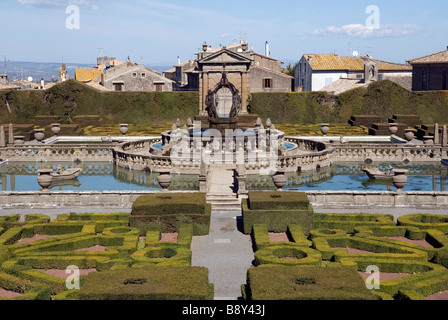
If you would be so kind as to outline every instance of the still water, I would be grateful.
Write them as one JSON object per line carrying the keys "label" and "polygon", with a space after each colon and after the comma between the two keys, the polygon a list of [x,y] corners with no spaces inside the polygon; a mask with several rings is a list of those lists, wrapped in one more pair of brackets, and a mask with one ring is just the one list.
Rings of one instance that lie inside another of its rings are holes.
{"label": "still water", "polygon": [[[369,179],[362,169],[371,168],[378,168],[383,171],[396,168],[405,169],[409,170],[408,177],[408,181],[403,191],[448,191],[448,167],[441,164],[428,163],[424,163],[404,165],[403,163],[383,163],[371,165],[367,165],[363,163],[358,164],[335,164],[330,167],[322,168],[318,171],[314,171],[291,173],[286,174],[288,178],[287,186],[283,190],[318,191],[395,191],[392,181],[382,180],[384,181]],[[273,183],[271,177],[248,176],[248,190],[275,190],[276,188]]]}
{"label": "still water", "polygon": [[[0,191],[38,191],[42,189],[37,182],[37,170],[51,168],[55,170],[60,165],[64,168],[81,168],[82,172],[76,180],[54,184],[49,188],[54,191],[85,191],[96,190],[119,191],[160,190],[157,180],[158,173],[145,172],[130,170],[118,167],[111,162],[85,163],[51,162],[41,163],[17,163],[8,163],[0,167]],[[443,191],[448,190],[448,166],[431,163],[423,163],[405,165],[401,163],[367,165],[359,162],[359,164],[338,164],[315,171],[300,172],[287,174],[288,180],[285,190],[297,190],[304,191],[317,190],[340,191],[396,191],[391,181],[381,181],[369,179],[362,169],[376,167],[384,171],[390,168],[401,168],[409,170],[405,191]],[[198,175],[173,175],[170,190],[182,190],[189,191],[199,190]],[[270,176],[249,175],[247,179],[247,190],[277,190]]]}
{"label": "still water", "polygon": [[[53,191],[80,191],[103,190],[107,191],[156,190],[161,190],[156,179],[158,175],[157,173],[146,172],[130,170],[118,167],[111,162],[85,163],[55,162],[37,163],[14,162],[16,163],[8,163],[0,167],[0,177],[1,191],[38,191],[42,189],[37,182],[37,169],[47,169],[51,168],[55,170],[60,164],[63,168],[81,168],[82,172],[77,179],[69,181],[54,183],[49,187]],[[199,190],[199,184],[197,176],[187,176],[173,175],[172,190]]]}

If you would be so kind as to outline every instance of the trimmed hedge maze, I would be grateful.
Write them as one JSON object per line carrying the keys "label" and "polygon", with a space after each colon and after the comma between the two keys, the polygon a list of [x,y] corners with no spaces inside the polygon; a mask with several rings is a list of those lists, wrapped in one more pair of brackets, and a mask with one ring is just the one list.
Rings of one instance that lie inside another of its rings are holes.
{"label": "trimmed hedge maze", "polygon": [[[164,233],[165,226],[163,223],[147,225],[147,233],[141,237],[141,229],[130,227],[131,214],[67,214],[58,216],[56,220],[50,221],[50,217],[43,215],[30,215],[21,223],[19,215],[0,217],[0,299],[15,300],[100,300],[105,299],[198,300],[213,300],[213,285],[208,283],[208,270],[204,268],[191,267],[191,255],[190,246],[195,227],[192,223],[179,223],[170,229],[170,234]],[[79,278],[69,276],[74,273],[66,268],[74,265],[79,271]],[[77,280],[80,284],[80,290],[68,290]],[[171,236],[167,241],[163,236]]]}
{"label": "trimmed hedge maze", "polygon": [[[243,213],[245,233],[249,228],[255,253],[255,267],[247,271],[247,284],[242,287],[243,296],[247,299],[260,300],[278,299],[283,300],[314,300],[318,299],[329,300],[365,299],[394,300],[411,300],[438,299],[441,293],[448,294],[448,216],[425,214],[408,215],[400,217],[396,224],[392,215],[380,214],[306,214],[307,204],[304,194],[286,192],[280,193],[255,192],[249,194],[249,198],[243,205]],[[373,285],[376,278],[379,286],[366,291],[368,285]],[[379,276],[370,273],[373,266],[379,271]],[[341,277],[349,268],[353,274]],[[285,200],[281,207],[274,202]],[[290,214],[295,209],[296,217]],[[343,290],[332,290],[336,288],[343,288]]]}
{"label": "trimmed hedge maze", "polygon": [[[303,299],[307,300],[324,299],[336,300],[343,299],[369,299],[365,292],[367,279],[371,274],[366,273],[369,266],[377,266],[380,273],[378,290],[368,290],[376,299],[387,300],[422,300],[428,297],[448,290],[448,237],[443,225],[444,217],[427,215],[411,215],[401,217],[395,225],[388,215],[342,214],[338,215],[318,215],[315,224],[318,228],[312,230],[306,235],[301,229],[300,225],[289,225],[285,234],[270,231],[266,224],[257,224],[253,226],[251,236],[254,244],[256,267],[248,271],[247,284],[242,288],[243,294],[247,299]],[[358,287],[356,296],[349,281],[340,281],[339,286],[347,290],[327,292],[319,286],[327,283],[323,279],[327,277],[333,279],[332,285],[336,286],[335,280],[340,272],[347,268],[356,271],[363,285]],[[312,283],[301,285],[294,284],[298,271],[305,278],[313,279]],[[283,291],[278,288],[279,283],[283,283]],[[332,229],[335,225],[342,229]]]}

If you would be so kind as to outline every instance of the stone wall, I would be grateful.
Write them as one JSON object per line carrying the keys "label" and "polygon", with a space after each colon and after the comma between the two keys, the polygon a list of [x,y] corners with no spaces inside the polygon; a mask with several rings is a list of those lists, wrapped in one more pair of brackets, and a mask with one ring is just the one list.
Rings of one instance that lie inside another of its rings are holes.
{"label": "stone wall", "polygon": [[[448,192],[398,192],[376,191],[363,192],[359,191],[306,191],[308,197],[314,209],[340,210],[391,209],[421,209],[423,214],[427,210],[439,210],[447,207],[448,203]],[[0,209],[65,209],[69,210],[73,208],[112,209],[130,209],[133,203],[139,196],[148,194],[159,193],[159,191],[58,191],[49,193],[35,192],[0,192]],[[196,191],[184,191],[184,193],[193,193]]]}

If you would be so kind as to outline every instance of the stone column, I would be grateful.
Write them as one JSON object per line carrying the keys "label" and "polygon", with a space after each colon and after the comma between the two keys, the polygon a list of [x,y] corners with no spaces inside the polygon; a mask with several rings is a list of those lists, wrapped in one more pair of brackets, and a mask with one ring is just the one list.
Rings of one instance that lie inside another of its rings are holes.
{"label": "stone column", "polygon": [[444,125],[443,128],[442,143],[442,147],[448,147],[448,129],[446,125]]}
{"label": "stone column", "polygon": [[204,72],[201,73],[202,79],[202,81],[200,81],[200,100],[199,113],[200,115],[205,114],[205,110],[206,108],[205,103],[207,95],[208,89],[208,73]]}
{"label": "stone column", "polygon": [[241,94],[242,103],[241,108],[241,112],[242,114],[246,114],[248,113],[247,106],[247,101],[249,92],[248,91],[249,86],[247,82],[248,82],[248,73],[246,72],[242,72],[241,77],[241,89],[242,87]]}
{"label": "stone column", "polygon": [[440,145],[440,141],[439,126],[437,122],[434,126],[434,144],[438,145],[439,143]]}
{"label": "stone column", "polygon": [[6,143],[4,127],[2,125],[0,128],[0,147],[2,148],[6,147]]}
{"label": "stone column", "polygon": [[8,143],[10,144],[14,144],[14,137],[13,126],[12,122],[9,126],[9,136]]}

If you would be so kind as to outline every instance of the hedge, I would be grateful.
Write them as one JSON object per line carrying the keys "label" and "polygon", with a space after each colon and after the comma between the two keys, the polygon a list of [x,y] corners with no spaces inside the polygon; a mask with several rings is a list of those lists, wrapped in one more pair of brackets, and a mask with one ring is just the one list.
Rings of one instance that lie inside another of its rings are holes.
{"label": "hedge", "polygon": [[322,266],[322,256],[320,252],[316,250],[309,248],[302,247],[292,244],[280,244],[265,247],[256,251],[254,260],[256,266],[261,265],[267,264],[291,266]]}
{"label": "hedge", "polygon": [[398,225],[407,226],[412,226],[416,227],[420,229],[435,229],[440,231],[446,234],[448,233],[448,217],[446,216],[427,214],[415,214],[409,215],[402,216],[397,219]]}
{"label": "hedge", "polygon": [[409,275],[402,277],[380,281],[380,291],[392,295],[397,294],[399,290],[414,290],[425,296],[427,296],[448,289],[448,269],[436,264],[425,262],[410,261],[403,259],[380,259],[373,257],[361,259],[357,257],[349,257],[341,260],[342,265],[355,265],[358,271],[365,272],[366,268],[371,265],[377,266],[381,272],[388,273],[408,273]]}
{"label": "hedge", "polygon": [[181,267],[147,266],[144,268],[137,268],[114,270],[90,274],[87,278],[79,293],[79,300],[212,300],[214,295],[213,292],[213,285],[208,282],[208,269],[200,267]]}
{"label": "hedge", "polygon": [[[15,276],[8,274],[0,272],[0,288],[10,291],[18,293],[23,295],[12,299],[15,300],[50,300],[51,296],[51,292],[50,288],[39,284],[34,283],[28,280],[19,278]],[[0,300],[2,300],[1,296]]]}
{"label": "hedge", "polygon": [[309,200],[305,192],[288,192],[284,191],[280,192],[262,191],[250,191],[248,195],[248,207],[252,210],[308,210],[311,208]]}
{"label": "hedge", "polygon": [[35,116],[40,115],[52,115],[60,117],[62,123],[67,123],[77,115],[101,115],[101,121],[105,123],[118,124],[116,123],[150,124],[162,121],[174,121],[178,118],[193,118],[197,113],[197,107],[199,103],[199,92],[104,92],[96,90],[81,82],[72,79],[45,90],[0,91],[0,104],[5,105],[8,100],[11,112],[6,108],[0,109],[0,117],[7,123],[32,123]]}
{"label": "hedge", "polygon": [[[211,210],[211,204],[205,204],[205,213],[195,214],[176,214],[154,215],[143,215],[131,216],[129,223],[131,227],[139,229],[142,236],[148,231],[154,230],[156,228],[165,233],[171,233],[178,232],[179,227],[186,224],[193,224],[193,231],[195,236],[207,235],[209,233]],[[154,227],[158,225],[161,227]]]}
{"label": "hedge", "polygon": [[394,114],[418,114],[424,123],[448,123],[448,91],[410,92],[392,81],[385,80],[373,82],[368,86],[350,90],[336,96],[330,93],[322,92],[252,93],[249,108],[251,113],[259,114],[262,119],[270,118],[275,124],[290,123],[309,123],[313,124],[326,123],[347,123],[351,115],[357,114],[374,115],[380,115],[385,123]]}
{"label": "hedge", "polygon": [[[359,260],[366,259],[368,260],[373,258],[377,259],[403,259],[421,262],[426,262],[428,259],[428,255],[425,251],[416,249],[412,247],[404,245],[385,242],[374,238],[365,238],[344,236],[346,237],[334,238],[313,238],[313,248],[314,248],[322,253],[323,259],[328,260],[341,261],[341,259],[350,258],[355,258]],[[344,249],[335,249],[338,248],[352,248],[370,252],[372,253],[349,253]]]}
{"label": "hedge", "polygon": [[141,196],[136,199],[132,206],[132,215],[134,216],[138,215],[153,216],[167,215],[192,214],[206,214],[206,210],[205,206],[206,202],[206,193],[173,193],[165,194],[161,194],[153,194]]}
{"label": "hedge", "polygon": [[139,250],[132,254],[131,258],[137,266],[149,265],[168,266],[190,266],[191,264],[192,254],[189,248],[184,247],[176,245],[170,245],[172,246],[150,247],[144,248],[143,250]]}
{"label": "hedge", "polygon": [[271,243],[270,241],[269,232],[265,224],[258,224],[253,226],[253,229],[251,234],[254,245],[255,250],[259,250],[268,246],[284,244],[293,244],[297,246],[304,247],[310,247],[312,243],[308,240],[304,234],[300,225],[288,225],[286,233],[291,242],[281,242]]}
{"label": "hedge", "polygon": [[310,267],[274,266],[261,266],[249,269],[247,273],[247,284],[244,288],[243,295],[247,300],[376,300],[376,297],[366,288],[365,284],[355,269],[338,267],[334,268]]}
{"label": "hedge", "polygon": [[299,224],[304,232],[307,233],[312,229],[314,214],[313,210],[251,210],[248,206],[248,199],[242,199],[243,228],[245,234],[250,234],[252,227],[256,224],[265,224],[270,232],[286,232],[289,224]]}
{"label": "hedge", "polygon": [[314,229],[338,229],[343,230],[349,233],[354,233],[356,228],[362,226],[372,227],[373,226],[395,226],[394,219],[393,215],[375,214],[315,214],[314,221]]}

